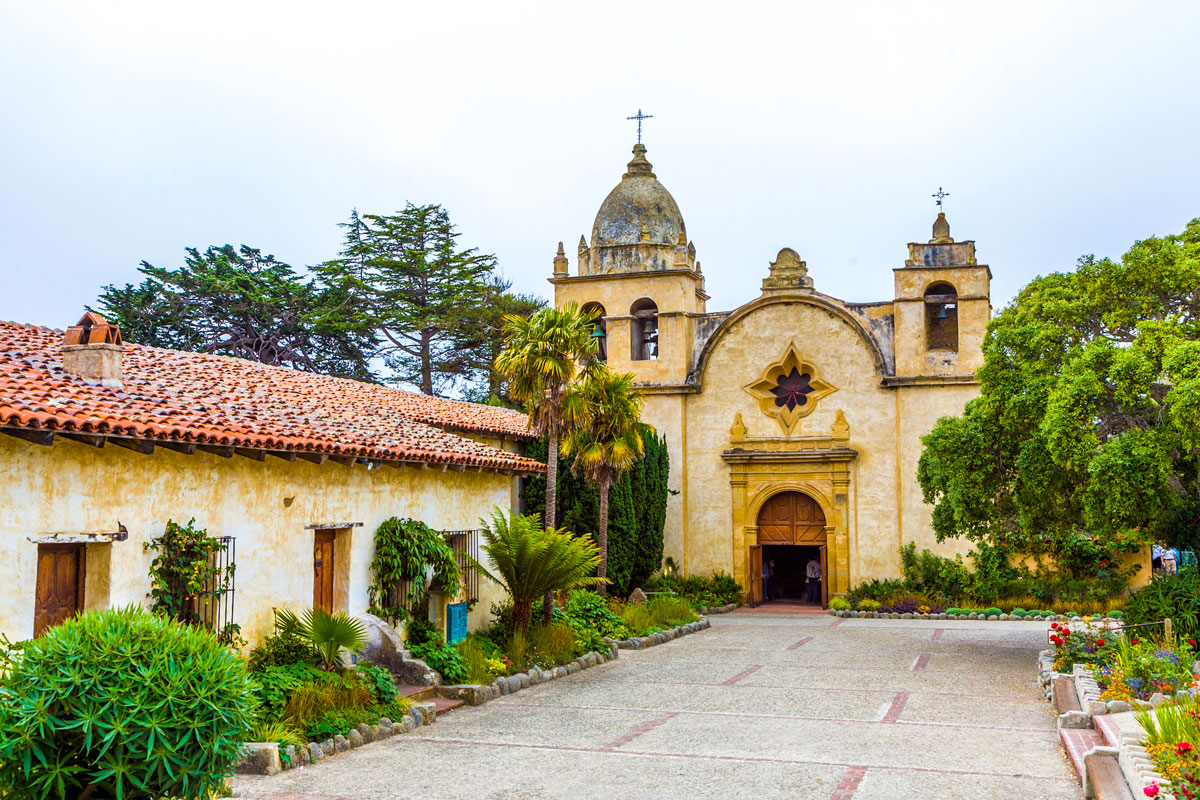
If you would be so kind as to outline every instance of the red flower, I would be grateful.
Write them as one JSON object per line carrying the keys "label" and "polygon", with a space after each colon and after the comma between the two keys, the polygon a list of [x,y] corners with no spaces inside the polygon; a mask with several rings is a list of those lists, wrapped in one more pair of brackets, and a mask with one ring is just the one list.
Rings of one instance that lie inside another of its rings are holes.
{"label": "red flower", "polygon": [[1096,647],[1100,647],[1104,646],[1105,642],[1103,639],[1098,639],[1096,643]]}
{"label": "red flower", "polygon": [[1144,787],[1143,791],[1146,796],[1151,798],[1156,797],[1159,793],[1159,788],[1157,783],[1152,783],[1148,786]]}
{"label": "red flower", "polygon": [[1139,640],[1135,638],[1132,638],[1131,640],[1131,644],[1135,645],[1139,643]]}
{"label": "red flower", "polygon": [[1191,744],[1187,742],[1179,742],[1176,747],[1176,755],[1182,756],[1191,751],[1193,748]]}
{"label": "red flower", "polygon": [[1057,646],[1062,646],[1063,642],[1062,638],[1056,635],[1050,637],[1050,641]]}
{"label": "red flower", "polygon": [[1192,648],[1196,648],[1196,641],[1193,639],[1188,639],[1188,643]]}

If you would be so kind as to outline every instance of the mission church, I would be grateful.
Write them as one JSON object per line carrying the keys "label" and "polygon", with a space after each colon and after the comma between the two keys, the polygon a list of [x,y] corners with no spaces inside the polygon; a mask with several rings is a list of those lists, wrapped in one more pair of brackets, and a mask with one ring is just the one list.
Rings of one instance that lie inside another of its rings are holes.
{"label": "mission church", "polygon": [[[599,313],[596,333],[604,360],[616,371],[633,373],[646,397],[643,419],[667,437],[672,467],[664,549],[689,574],[729,571],[747,588],[749,602],[801,597],[807,563],[815,557],[823,563],[822,603],[866,579],[899,576],[901,546],[909,542],[947,556],[959,551],[954,541],[938,545],[916,475],[923,437],[941,416],[958,414],[979,389],[975,374],[982,362],[981,344],[990,315],[990,267],[977,263],[973,241],[955,242],[944,214],[939,212],[929,241],[908,244],[908,259],[894,269],[892,298],[852,304],[819,292],[796,250],[784,247],[770,264],[759,297],[731,311],[708,311],[704,275],[677,203],[654,173],[639,138],[624,176],[600,205],[589,240],[580,238],[574,274],[560,242],[550,281],[558,307],[571,302]],[[764,563],[771,575],[764,588]]]}

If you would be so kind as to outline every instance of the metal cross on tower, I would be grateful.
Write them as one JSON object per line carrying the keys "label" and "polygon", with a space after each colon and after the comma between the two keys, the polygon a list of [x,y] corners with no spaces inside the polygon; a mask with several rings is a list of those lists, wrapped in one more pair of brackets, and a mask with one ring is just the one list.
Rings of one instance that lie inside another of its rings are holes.
{"label": "metal cross on tower", "polygon": [[939,186],[938,192],[930,196],[935,198],[939,211],[942,209],[944,197],[950,196],[950,193],[944,192],[942,187]]}
{"label": "metal cross on tower", "polygon": [[627,117],[627,120],[637,120],[637,142],[640,144],[642,140],[642,124],[644,120],[652,118],[652,115],[644,114],[640,108],[639,109],[636,115]]}

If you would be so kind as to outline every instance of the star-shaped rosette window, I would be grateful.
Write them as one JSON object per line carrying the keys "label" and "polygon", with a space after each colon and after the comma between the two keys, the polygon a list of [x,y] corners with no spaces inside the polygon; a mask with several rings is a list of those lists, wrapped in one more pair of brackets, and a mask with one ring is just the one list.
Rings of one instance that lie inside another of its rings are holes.
{"label": "star-shaped rosette window", "polygon": [[787,348],[782,358],[766,368],[759,379],[743,388],[757,399],[761,412],[777,419],[785,434],[793,433],[800,419],[814,411],[820,399],[836,390],[834,386],[821,379],[815,366],[802,360],[793,342]]}

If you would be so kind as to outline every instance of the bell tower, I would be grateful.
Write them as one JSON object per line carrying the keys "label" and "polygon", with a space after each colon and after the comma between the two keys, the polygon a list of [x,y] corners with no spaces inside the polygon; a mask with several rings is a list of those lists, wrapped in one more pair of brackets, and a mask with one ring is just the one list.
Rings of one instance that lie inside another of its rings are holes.
{"label": "bell tower", "polygon": [[982,364],[982,341],[990,316],[990,267],[976,263],[975,241],[954,242],[945,213],[939,212],[932,229],[932,238],[926,243],[909,243],[905,266],[894,270],[895,299],[894,338],[896,377],[913,379],[964,378],[973,375]]}
{"label": "bell tower", "polygon": [[639,140],[623,177],[602,203],[594,222],[590,245],[585,235],[579,238],[575,275],[570,274],[570,265],[561,242],[554,258],[552,283],[555,288],[555,305],[577,302],[581,308],[600,310],[602,317],[596,331],[602,357],[617,372],[633,372],[642,386],[681,386],[687,379],[693,347],[693,315],[705,313],[704,280],[694,245],[688,240],[684,221],[675,200],[655,175],[651,164],[646,158],[646,148]]}

